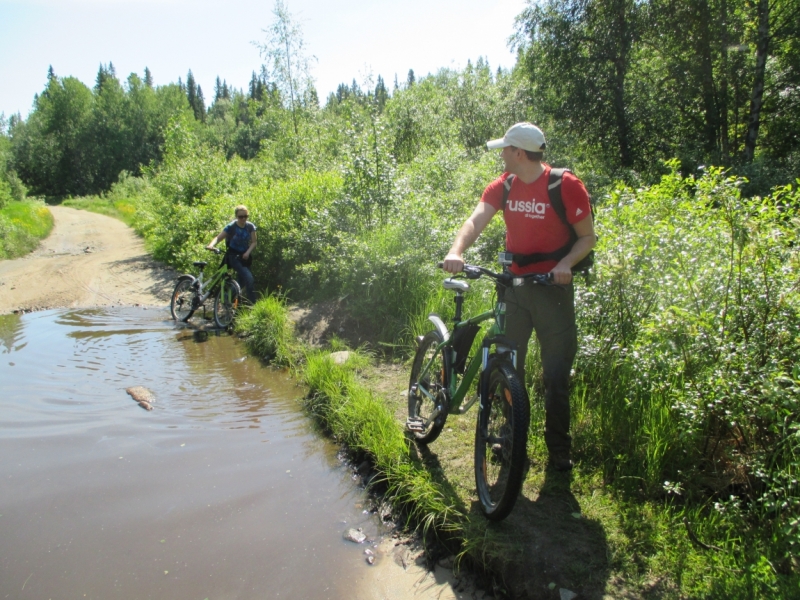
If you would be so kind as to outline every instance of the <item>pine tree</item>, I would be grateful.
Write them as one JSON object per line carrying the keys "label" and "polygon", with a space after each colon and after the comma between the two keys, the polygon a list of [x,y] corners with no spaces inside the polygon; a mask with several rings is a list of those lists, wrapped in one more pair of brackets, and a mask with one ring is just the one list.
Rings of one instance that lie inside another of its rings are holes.
{"label": "pine tree", "polygon": [[101,62],[96,78],[95,91],[98,92],[101,90],[107,80],[113,77],[113,67],[109,62],[109,67],[105,67]]}
{"label": "pine tree", "polygon": [[258,87],[259,81],[254,70],[253,70],[251,79],[249,85],[249,98],[253,100],[258,100]]}
{"label": "pine tree", "polygon": [[190,106],[194,106],[194,100],[196,96],[196,83],[193,74],[191,70],[188,71],[187,78],[186,87],[188,100],[189,99]]}
{"label": "pine tree", "polygon": [[256,85],[256,99],[259,101],[263,100],[267,86],[263,78],[258,78]]}
{"label": "pine tree", "polygon": [[382,112],[387,101],[389,96],[388,91],[385,85],[383,78],[379,75],[378,77],[374,95],[376,104],[378,108],[379,112]]}
{"label": "pine tree", "polygon": [[214,102],[215,102],[221,99],[225,99],[229,100],[231,97],[231,93],[230,89],[227,85],[226,80],[220,80],[219,76],[217,76],[214,89]]}
{"label": "pine tree", "polygon": [[144,82],[147,87],[152,89],[154,85],[153,78],[149,68],[145,67],[144,74]]}
{"label": "pine tree", "polygon": [[198,101],[197,86],[193,74],[190,69],[187,75],[186,93],[189,104],[193,111],[197,120],[201,120],[198,114]]}
{"label": "pine tree", "polygon": [[415,75],[413,69],[409,69],[408,75],[407,78],[407,87],[412,87],[415,83]]}
{"label": "pine tree", "polygon": [[350,95],[350,91],[349,87],[345,84],[341,82],[337,88],[335,95],[336,99],[340,104],[346,100]]}
{"label": "pine tree", "polygon": [[204,99],[202,90],[200,85],[197,85],[195,104],[193,108],[195,113],[195,118],[201,122],[205,122],[206,112]]}

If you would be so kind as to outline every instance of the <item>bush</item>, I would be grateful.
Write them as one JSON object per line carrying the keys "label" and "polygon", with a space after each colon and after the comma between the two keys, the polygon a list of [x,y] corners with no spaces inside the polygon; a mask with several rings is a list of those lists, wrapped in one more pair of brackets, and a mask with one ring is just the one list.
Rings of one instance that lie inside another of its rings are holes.
{"label": "bush", "polygon": [[600,462],[608,480],[625,490],[655,498],[673,495],[702,503],[710,496],[722,507],[732,498],[747,507],[746,516],[770,524],[766,535],[775,535],[783,558],[798,550],[800,443],[800,370],[795,361],[800,352],[800,291],[798,287],[798,213],[785,207],[798,205],[798,188],[780,188],[767,198],[744,199],[741,193],[743,181],[714,168],[698,179],[682,177],[674,170],[650,189],[617,188],[600,213],[597,284],[579,291],[581,347],[576,363],[576,396],[586,399],[576,412],[575,445],[587,462]]}
{"label": "bush", "polygon": [[4,208],[12,199],[11,187],[5,179],[0,178],[0,209]]}

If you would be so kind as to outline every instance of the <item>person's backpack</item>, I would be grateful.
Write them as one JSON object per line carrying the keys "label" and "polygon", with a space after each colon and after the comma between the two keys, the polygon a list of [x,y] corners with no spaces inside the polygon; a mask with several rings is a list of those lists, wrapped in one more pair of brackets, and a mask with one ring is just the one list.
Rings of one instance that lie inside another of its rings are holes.
{"label": "person's backpack", "polygon": [[[518,266],[523,267],[534,263],[554,260],[558,261],[568,254],[578,238],[572,225],[568,222],[561,192],[561,184],[563,180],[563,174],[570,170],[551,168],[548,183],[548,194],[550,203],[560,219],[567,227],[570,233],[570,240],[562,247],[554,251],[545,253],[519,254],[514,254],[514,261]],[[587,256],[571,268],[573,272],[586,272],[594,263],[594,250],[592,249]],[[512,174],[504,182],[501,210],[505,210],[511,187],[516,176]],[[594,218],[594,202],[590,195],[590,205],[592,217]]]}

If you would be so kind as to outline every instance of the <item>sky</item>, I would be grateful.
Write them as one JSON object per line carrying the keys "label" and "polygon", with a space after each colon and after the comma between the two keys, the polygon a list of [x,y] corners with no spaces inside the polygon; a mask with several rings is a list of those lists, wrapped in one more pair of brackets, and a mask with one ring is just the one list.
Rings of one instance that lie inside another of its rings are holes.
{"label": "sky", "polygon": [[[44,89],[50,64],[58,77],[73,76],[92,87],[100,64],[112,63],[121,82],[133,71],[141,76],[148,66],[157,86],[184,80],[190,68],[209,105],[217,76],[236,88],[247,89],[253,71],[259,71],[263,61],[254,42],[266,41],[266,30],[274,20],[274,0],[0,0],[0,113],[8,117],[19,112],[26,119],[35,95]],[[418,78],[443,68],[461,68],[483,56],[492,68],[512,66],[516,59],[507,42],[514,31],[514,18],[525,9],[526,0],[286,0],[290,12],[301,27],[308,54],[313,55],[312,74],[321,102],[341,83],[374,81],[381,75],[391,91],[395,77],[403,83],[410,68]]]}

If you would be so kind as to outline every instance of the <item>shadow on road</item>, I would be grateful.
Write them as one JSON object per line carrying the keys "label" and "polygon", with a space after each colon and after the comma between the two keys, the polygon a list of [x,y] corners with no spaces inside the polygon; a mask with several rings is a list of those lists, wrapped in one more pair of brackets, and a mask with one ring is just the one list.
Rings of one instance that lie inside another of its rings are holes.
{"label": "shadow on road", "polygon": [[[610,577],[609,550],[604,528],[598,521],[586,518],[578,501],[571,491],[572,474],[548,469],[545,473],[544,480],[536,497],[520,495],[511,514],[503,521],[495,523],[486,520],[482,513],[477,499],[468,507],[458,503],[457,509],[469,514],[469,521],[465,523],[467,544],[473,555],[479,555],[495,578],[495,584],[511,598],[540,599],[553,600],[561,598],[561,588],[579,595],[574,600],[602,600]],[[448,480],[437,455],[425,446],[412,445],[412,450],[449,497],[457,498],[456,491]]]}

